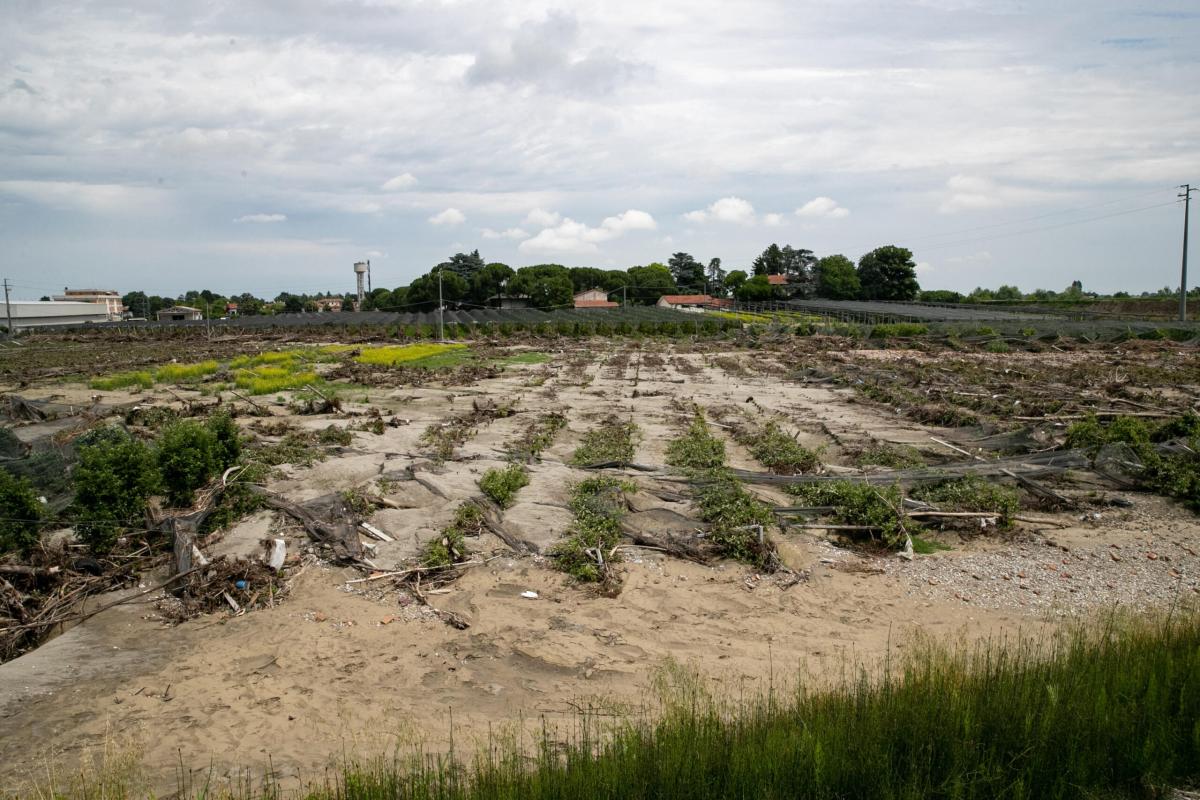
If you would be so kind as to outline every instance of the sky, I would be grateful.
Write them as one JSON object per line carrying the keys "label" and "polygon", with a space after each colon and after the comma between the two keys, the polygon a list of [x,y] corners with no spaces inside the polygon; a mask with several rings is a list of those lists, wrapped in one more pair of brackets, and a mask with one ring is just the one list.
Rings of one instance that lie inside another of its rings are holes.
{"label": "sky", "polygon": [[400,287],[455,252],[479,249],[486,261],[620,268],[666,260],[676,251],[743,269],[771,242],[856,258],[880,245],[911,248],[923,287],[967,291],[978,285],[1060,289],[1079,279],[1087,290],[1140,292],[1178,284],[1183,215],[1177,184],[1200,184],[1200,9],[1195,2],[883,0],[591,1],[553,4],[531,0],[136,0],[2,0],[0,9],[0,270],[23,299],[77,287],[173,294],[205,287],[221,293],[352,291],[354,261],[371,259],[374,286]]}

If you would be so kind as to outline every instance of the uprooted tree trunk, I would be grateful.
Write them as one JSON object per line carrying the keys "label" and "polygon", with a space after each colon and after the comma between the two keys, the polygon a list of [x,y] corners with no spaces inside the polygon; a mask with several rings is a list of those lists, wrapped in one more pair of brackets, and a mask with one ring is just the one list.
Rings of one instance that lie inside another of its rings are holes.
{"label": "uprooted tree trunk", "polygon": [[481,496],[473,497],[470,501],[480,508],[487,529],[499,538],[511,549],[517,553],[538,553],[539,549],[535,543],[522,539],[504,526],[499,506],[486,497]]}
{"label": "uprooted tree trunk", "polygon": [[336,561],[362,566],[369,567],[364,561],[362,546],[357,531],[359,521],[345,506],[341,498],[335,495],[318,498],[303,505],[297,504],[257,486],[249,485],[250,490],[261,497],[267,506],[286,514],[302,524],[309,536],[316,542],[330,548]]}
{"label": "uprooted tree trunk", "polygon": [[707,564],[721,557],[718,547],[709,539],[698,535],[700,527],[696,521],[669,509],[661,508],[653,508],[627,514],[621,518],[621,532],[636,544],[657,549],[679,558],[703,564]]}

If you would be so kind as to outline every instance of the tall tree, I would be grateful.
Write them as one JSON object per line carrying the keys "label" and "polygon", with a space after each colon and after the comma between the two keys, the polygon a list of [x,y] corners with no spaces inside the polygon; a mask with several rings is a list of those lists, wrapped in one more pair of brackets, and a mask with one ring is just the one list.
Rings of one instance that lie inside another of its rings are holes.
{"label": "tall tree", "polygon": [[435,270],[440,269],[455,273],[469,282],[475,273],[483,269],[485,264],[477,249],[470,254],[458,253],[453,256],[447,261],[438,264]]}
{"label": "tall tree", "polygon": [[710,287],[723,287],[725,278],[727,273],[722,267],[722,261],[719,257],[715,257],[710,260],[706,272],[707,281]]}
{"label": "tall tree", "polygon": [[726,275],[724,279],[724,285],[727,290],[732,293],[736,293],[736,290],[747,281],[749,277],[745,271],[741,270],[733,270]]}
{"label": "tall tree", "polygon": [[671,256],[668,262],[668,267],[677,285],[696,292],[701,291],[705,281],[705,267],[687,252],[677,252]]}
{"label": "tall tree", "polygon": [[859,298],[861,290],[860,281],[853,262],[844,255],[834,254],[820,259],[814,267],[815,290],[818,297],[839,300],[850,300]]}
{"label": "tall tree", "polygon": [[773,242],[755,259],[752,265],[754,275],[784,274],[784,257],[781,248]]}
{"label": "tall tree", "polygon": [[916,298],[920,289],[915,273],[915,264],[912,259],[912,253],[907,249],[892,245],[887,245],[876,249],[861,257],[857,271],[862,290],[862,297],[867,300],[904,301]]}
{"label": "tall tree", "polygon": [[734,292],[735,297],[740,301],[753,302],[770,300],[776,297],[776,288],[769,283],[766,274],[758,274],[742,283]]}
{"label": "tall tree", "polygon": [[630,302],[646,305],[655,304],[662,295],[674,293],[679,290],[668,267],[660,263],[652,263],[648,265],[631,267],[627,270],[630,280],[627,291]]}
{"label": "tall tree", "polygon": [[569,271],[560,264],[544,264],[520,268],[508,284],[508,289],[511,293],[528,295],[532,307],[545,309],[570,305],[574,291]]}
{"label": "tall tree", "polygon": [[474,274],[471,280],[470,300],[474,303],[480,305],[485,305],[490,297],[501,294],[507,283],[516,274],[508,265],[498,262],[488,263],[482,270]]}

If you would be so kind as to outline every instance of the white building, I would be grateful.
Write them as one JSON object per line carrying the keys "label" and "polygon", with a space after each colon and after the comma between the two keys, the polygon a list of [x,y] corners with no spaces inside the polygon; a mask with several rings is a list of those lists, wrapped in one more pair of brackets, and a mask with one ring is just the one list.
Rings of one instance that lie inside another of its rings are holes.
{"label": "white building", "polygon": [[122,319],[125,309],[120,294],[112,290],[84,289],[72,290],[64,287],[64,294],[51,297],[56,302],[79,302],[92,303],[104,306],[108,320],[115,321]]}
{"label": "white building", "polygon": [[[8,305],[8,312],[11,316],[13,329],[17,331],[30,328],[104,322],[110,321],[106,307],[90,302],[25,301],[10,301]],[[6,320],[0,317],[0,324],[6,324]]]}

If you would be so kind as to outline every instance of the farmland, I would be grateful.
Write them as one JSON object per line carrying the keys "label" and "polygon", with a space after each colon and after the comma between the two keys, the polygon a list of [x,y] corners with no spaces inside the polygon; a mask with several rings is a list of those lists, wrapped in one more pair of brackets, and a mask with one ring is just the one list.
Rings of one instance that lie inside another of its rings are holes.
{"label": "farmland", "polygon": [[[507,753],[586,752],[618,724],[658,725],[681,697],[708,698],[650,744],[627,732],[588,770],[595,787],[649,746],[676,762],[689,729],[699,757],[720,760],[720,728],[738,698],[765,702],[803,678],[812,688],[838,687],[845,674],[887,676],[886,665],[941,642],[983,643],[1026,634],[1046,643],[1121,606],[1134,615],[1180,605],[1187,620],[1200,594],[1200,519],[1195,514],[1200,362],[1195,346],[1160,336],[1074,337],[1067,319],[884,319],[790,307],[698,315],[639,309],[603,317],[588,312],[446,317],[448,345],[433,341],[436,315],[255,328],[227,325],[115,326],[39,335],[0,353],[13,467],[47,498],[46,550],[25,559],[46,574],[4,576],[27,599],[8,607],[8,662],[0,667],[0,710],[9,732],[0,735],[0,786],[27,793],[53,763],[60,786],[104,751],[153,791],[244,786],[270,770],[284,789],[323,777],[331,755],[363,759],[415,752],[467,754],[488,742]],[[115,423],[157,456],[190,422],[216,431],[227,413],[243,438],[231,473],[214,467],[189,501],[154,498],[105,554],[89,553],[64,530],[79,520],[63,478],[96,428]],[[832,724],[794,742],[782,721],[834,707],[796,693],[795,707],[754,706],[736,747],[816,752],[850,734]],[[1121,658],[1085,633],[1059,651],[1062,674],[1125,697],[1115,666]],[[1082,786],[1125,789],[1153,769],[1158,786],[1184,780],[1157,757],[1122,761],[1121,787],[1094,777],[1100,750],[1130,744],[1115,725],[1070,777]],[[175,555],[163,530],[209,501],[216,505],[195,539],[209,565],[170,585]],[[967,661],[925,661],[926,686],[949,685],[966,721],[975,711]],[[904,715],[865,687],[856,707],[878,709],[871,729],[882,764]],[[904,785],[915,791],[987,771],[965,756],[951,777],[915,769]],[[1041,683],[1004,671],[1012,697],[1039,697]],[[1165,660],[1196,633],[1188,622],[1177,638],[1144,647]],[[1187,726],[1195,710],[1163,703],[1161,724]],[[501,772],[514,797],[535,795],[519,771]],[[1021,779],[1050,788],[1049,761],[1031,765]],[[829,761],[840,784],[853,786],[853,760]],[[1072,693],[1069,708],[1100,718],[1109,712]],[[1004,728],[996,752],[1018,752],[1021,733]],[[278,570],[263,563],[277,539],[288,553]],[[1047,744],[1071,715],[1045,717]],[[83,556],[103,566],[103,576],[75,572]],[[126,599],[76,625],[78,613]],[[64,620],[38,627],[39,613]]]}

